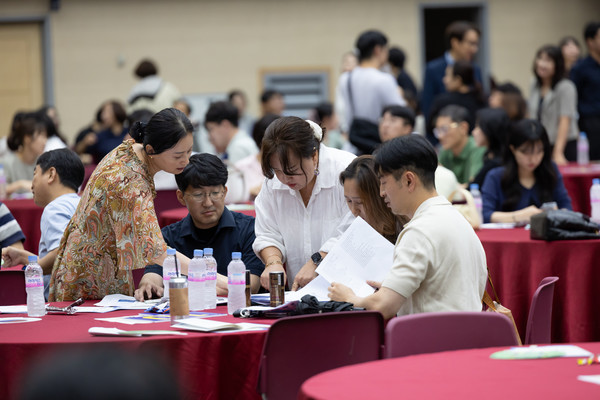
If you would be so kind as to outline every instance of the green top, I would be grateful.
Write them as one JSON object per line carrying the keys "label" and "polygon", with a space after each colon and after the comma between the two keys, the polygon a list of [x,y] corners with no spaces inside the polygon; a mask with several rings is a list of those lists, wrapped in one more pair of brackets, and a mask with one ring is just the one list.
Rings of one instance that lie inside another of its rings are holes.
{"label": "green top", "polygon": [[459,183],[467,183],[472,180],[483,166],[483,157],[486,150],[485,147],[478,147],[475,142],[471,135],[462,151],[458,156],[454,156],[451,150],[442,149],[439,155],[439,160],[442,165],[454,172]]}

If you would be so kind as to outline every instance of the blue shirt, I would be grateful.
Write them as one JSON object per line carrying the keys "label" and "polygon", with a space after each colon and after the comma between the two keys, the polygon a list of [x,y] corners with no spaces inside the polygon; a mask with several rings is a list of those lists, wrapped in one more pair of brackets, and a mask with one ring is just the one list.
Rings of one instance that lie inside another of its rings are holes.
{"label": "blue shirt", "polygon": [[[231,211],[225,208],[214,233],[209,240],[202,239],[201,229],[196,228],[189,214],[181,220],[162,229],[162,233],[165,241],[170,247],[174,248],[189,258],[192,258],[194,249],[213,248],[213,255],[217,262],[217,272],[227,277],[227,267],[230,261],[232,252],[241,252],[243,261],[247,268],[254,275],[260,276],[264,269],[264,265],[254,252],[252,246],[255,239],[254,226],[254,217]],[[146,272],[153,272],[162,274],[162,268],[153,267],[146,267]]]}
{"label": "blue shirt", "polygon": [[[482,194],[484,223],[489,223],[493,212],[500,211],[513,211],[520,210],[534,204],[537,207],[541,207],[542,203],[540,202],[537,182],[532,188],[528,189],[520,185],[521,191],[521,198],[513,210],[503,210],[502,206],[505,200],[505,196],[501,187],[501,180],[506,167],[497,167],[488,172],[485,178],[481,192]],[[562,176],[555,165],[554,166],[557,177],[557,181],[552,193],[552,199],[556,202],[559,209],[566,208],[572,210],[571,200],[563,183]]]}
{"label": "blue shirt", "polygon": [[5,247],[9,246],[19,241],[25,241],[25,236],[22,231],[18,223],[13,216],[10,211],[5,204],[0,202],[0,246]]}
{"label": "blue shirt", "polygon": [[126,136],[128,132],[128,128],[123,128],[122,132],[117,136],[113,133],[111,129],[107,129],[102,131],[97,134],[97,141],[94,145],[90,146],[86,149],[86,152],[92,155],[96,164],[100,162],[105,156],[122,143]]}
{"label": "blue shirt", "polygon": [[596,117],[600,116],[600,64],[590,56],[588,56],[576,64],[571,71],[570,77],[576,86],[578,97],[578,111],[581,117]]}

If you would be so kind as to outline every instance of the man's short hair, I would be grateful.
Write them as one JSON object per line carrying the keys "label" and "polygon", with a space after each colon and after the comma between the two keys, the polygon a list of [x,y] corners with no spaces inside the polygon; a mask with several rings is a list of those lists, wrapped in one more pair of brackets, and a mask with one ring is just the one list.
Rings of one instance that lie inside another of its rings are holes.
{"label": "man's short hair", "polygon": [[143,79],[144,78],[148,76],[158,75],[158,69],[155,64],[155,63],[148,59],[144,59],[138,64],[134,72],[136,76]]}
{"label": "man's short hair", "polygon": [[600,28],[600,22],[590,22],[585,26],[584,31],[584,40],[586,41],[589,39],[594,39],[598,33],[598,31]]}
{"label": "man's short hair", "polygon": [[408,135],[395,138],[382,144],[374,153],[375,165],[375,169],[380,174],[392,174],[395,179],[399,179],[404,172],[410,171],[416,174],[425,188],[430,190],[435,188],[435,174],[438,164],[438,159],[435,150],[426,138],[420,135]]}
{"label": "man's short hair", "polygon": [[471,117],[468,110],[464,107],[457,105],[452,104],[444,107],[441,109],[436,118],[443,117],[448,117],[454,122],[458,123],[467,122],[470,126],[470,121]]}
{"label": "man's short hair", "polygon": [[283,93],[277,90],[273,89],[267,89],[262,92],[260,99],[261,103],[264,104],[270,101],[273,97],[278,96],[279,96],[283,97]]}
{"label": "man's short hair", "polygon": [[227,168],[221,159],[214,155],[206,153],[192,155],[189,160],[189,163],[180,174],[175,175],[177,186],[182,193],[190,186],[194,188],[213,186],[225,185],[228,178],[228,173]]}
{"label": "man's short hair", "polygon": [[397,47],[393,47],[389,49],[388,60],[390,64],[399,69],[402,70],[404,69],[405,60],[406,58],[405,54],[403,50]]}
{"label": "man's short hair", "polygon": [[85,169],[79,156],[74,152],[67,148],[48,151],[39,156],[35,164],[40,167],[42,173],[44,173],[53,167],[54,167],[62,185],[71,189],[77,192],[83,182],[85,174]]}
{"label": "man's short hair", "polygon": [[381,116],[388,112],[393,116],[401,118],[404,120],[405,124],[409,125],[414,128],[415,120],[415,113],[411,108],[397,105],[387,105],[383,110]]}
{"label": "man's short hair", "polygon": [[371,58],[372,54],[376,46],[386,46],[388,42],[387,38],[382,32],[375,30],[369,30],[360,34],[356,42],[356,47],[359,52],[358,56],[359,62]]}
{"label": "man's short hair", "polygon": [[480,37],[480,31],[477,26],[470,22],[466,21],[455,21],[450,24],[446,29],[445,34],[447,48],[450,49],[452,39],[456,39],[462,42],[466,33],[471,30],[474,30]]}
{"label": "man's short hair", "polygon": [[233,126],[237,127],[239,119],[239,112],[237,108],[228,101],[220,101],[211,103],[205,115],[205,119],[204,123],[213,122],[219,124],[225,120],[229,121]]}

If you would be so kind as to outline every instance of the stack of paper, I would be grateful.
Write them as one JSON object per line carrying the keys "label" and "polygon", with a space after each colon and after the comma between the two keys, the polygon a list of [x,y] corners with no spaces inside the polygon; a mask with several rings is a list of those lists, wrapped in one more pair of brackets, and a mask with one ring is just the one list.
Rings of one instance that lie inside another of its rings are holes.
{"label": "stack of paper", "polygon": [[172,325],[175,329],[176,328],[205,332],[226,331],[256,330],[268,329],[269,325],[265,324],[243,323],[236,323],[236,324],[225,322],[196,318],[188,318],[184,319],[178,320],[176,324]]}

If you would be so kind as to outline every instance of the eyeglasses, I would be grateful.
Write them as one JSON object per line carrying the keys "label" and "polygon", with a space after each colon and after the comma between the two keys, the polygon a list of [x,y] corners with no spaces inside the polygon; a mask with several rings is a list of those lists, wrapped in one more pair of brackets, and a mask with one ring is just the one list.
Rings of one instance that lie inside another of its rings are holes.
{"label": "eyeglasses", "polygon": [[215,191],[207,193],[202,193],[186,194],[186,196],[190,197],[195,201],[201,203],[205,201],[208,196],[212,202],[216,202],[221,200],[224,197],[225,191],[223,190],[219,191]]}
{"label": "eyeglasses", "polygon": [[439,139],[442,136],[446,135],[449,131],[451,129],[455,129],[458,125],[458,123],[454,122],[449,125],[445,125],[438,127],[434,128],[433,130],[435,137]]}

